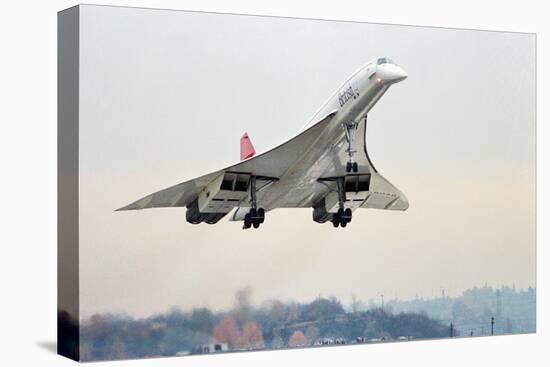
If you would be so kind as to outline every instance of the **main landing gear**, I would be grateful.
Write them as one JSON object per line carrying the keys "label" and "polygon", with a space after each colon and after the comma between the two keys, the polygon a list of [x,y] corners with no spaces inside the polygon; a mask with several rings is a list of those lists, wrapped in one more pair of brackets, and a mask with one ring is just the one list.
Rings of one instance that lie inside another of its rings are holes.
{"label": "main landing gear", "polygon": [[243,229],[248,229],[252,226],[254,228],[259,228],[260,224],[264,222],[265,218],[265,212],[263,208],[255,209],[257,208],[251,208],[249,212],[245,216],[244,220]]}
{"label": "main landing gear", "polygon": [[347,224],[351,222],[352,218],[352,212],[350,208],[344,209],[340,208],[337,213],[334,213],[332,217],[332,221],[333,227],[337,228],[339,226],[343,227],[343,228],[347,226]]}
{"label": "main landing gear", "polygon": [[337,212],[332,215],[332,220],[333,227],[337,228],[339,225],[343,228],[347,226],[347,224],[351,222],[352,218],[352,210],[349,208],[344,208],[345,199],[344,182],[344,178],[340,176],[337,180],[338,198],[338,202],[339,208]]}
{"label": "main landing gear", "polygon": [[343,127],[345,132],[345,136],[347,144],[346,152],[348,153],[348,161],[346,164],[346,172],[358,172],[358,164],[353,159],[354,153],[357,153],[353,146],[355,137],[359,124],[357,121],[343,123]]}
{"label": "main landing gear", "polygon": [[249,212],[245,216],[243,225],[243,229],[248,229],[252,226],[254,229],[259,228],[262,223],[264,222],[265,218],[265,210],[262,208],[257,208],[256,195],[257,192],[256,187],[256,177],[251,175],[249,185],[250,195],[251,201],[250,199],[251,208]]}

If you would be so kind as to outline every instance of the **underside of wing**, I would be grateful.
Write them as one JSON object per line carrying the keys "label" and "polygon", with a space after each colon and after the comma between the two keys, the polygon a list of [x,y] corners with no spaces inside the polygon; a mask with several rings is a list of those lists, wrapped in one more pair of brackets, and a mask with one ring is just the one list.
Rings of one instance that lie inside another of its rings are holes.
{"label": "underside of wing", "polygon": [[[196,208],[202,213],[221,213],[226,214],[233,208],[240,205],[247,197],[247,189],[251,175],[255,176],[258,181],[259,189],[277,180],[291,167],[293,163],[303,155],[307,149],[311,149],[321,133],[337,111],[332,111],[315,124],[295,137],[280,145],[266,152],[221,170],[172,186],[149,195],[117,210],[135,210],[149,208],[172,207],[186,207],[192,211]],[[220,215],[212,215],[212,222],[219,220]]]}
{"label": "underside of wing", "polygon": [[[379,173],[372,162],[367,149],[367,120],[366,118],[359,122],[356,134],[358,140],[356,146],[356,151],[354,158],[358,165],[358,173],[350,175],[350,179],[345,182],[352,182],[356,176],[361,180],[367,183],[363,185],[353,185],[352,183],[346,186],[348,191],[346,193],[348,204],[352,209],[359,208],[369,208],[389,210],[404,210],[408,209],[409,204],[407,199],[403,193]],[[338,172],[341,172],[346,164],[348,157],[346,150],[347,141],[343,137],[336,147],[336,151],[334,155],[337,159],[337,163],[333,165],[333,169],[325,172],[325,176],[336,176]]]}
{"label": "underside of wing", "polygon": [[175,207],[185,207],[194,200],[202,189],[223,172],[224,171],[217,171],[186,182],[181,183],[167,188],[146,196],[126,206],[116,209],[117,211],[136,210],[150,208]]}
{"label": "underside of wing", "polygon": [[[303,185],[296,185],[283,187],[283,191],[288,192],[284,202],[280,203],[279,207],[292,208],[314,208],[324,204],[327,213],[337,212],[339,205],[337,181],[341,179],[345,200],[344,206],[353,210],[360,208],[370,208],[390,210],[406,210],[408,206],[408,201],[404,194],[380,174],[373,165],[367,150],[367,138],[366,134],[367,120],[364,119],[358,123],[355,135],[356,139],[354,147],[353,161],[357,164],[357,170],[348,172],[347,165],[349,160],[348,145],[345,134],[335,141],[329,149],[319,154],[318,159],[315,164],[315,168],[310,174],[314,180]],[[264,194],[269,198],[272,192]]]}
{"label": "underside of wing", "polygon": [[389,210],[399,210],[403,211],[408,209],[409,205],[408,199],[406,197],[403,193],[381,175],[377,173],[371,174],[369,191],[365,197],[364,201],[362,201],[360,207],[363,208],[369,208]]}

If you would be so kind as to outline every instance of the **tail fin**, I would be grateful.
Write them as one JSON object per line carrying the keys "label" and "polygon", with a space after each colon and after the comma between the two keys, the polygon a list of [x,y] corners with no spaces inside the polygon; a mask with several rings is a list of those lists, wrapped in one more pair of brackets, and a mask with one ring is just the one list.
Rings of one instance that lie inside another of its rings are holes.
{"label": "tail fin", "polygon": [[241,161],[249,158],[255,155],[256,152],[249,137],[247,133],[245,132],[241,138],[240,141],[240,159]]}

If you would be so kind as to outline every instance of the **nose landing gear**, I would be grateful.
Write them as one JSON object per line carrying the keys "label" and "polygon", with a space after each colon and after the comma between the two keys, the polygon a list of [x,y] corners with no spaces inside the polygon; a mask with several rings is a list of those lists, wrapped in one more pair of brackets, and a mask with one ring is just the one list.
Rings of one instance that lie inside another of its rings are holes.
{"label": "nose landing gear", "polygon": [[[358,166],[357,162],[354,162],[348,161],[346,165],[346,172],[358,172]],[[350,159],[352,159],[351,156]]]}
{"label": "nose landing gear", "polygon": [[[348,161],[346,165],[346,172],[354,172],[354,173],[358,172],[358,164],[353,159],[353,157],[356,152],[353,147],[356,133],[359,125],[359,123],[355,121],[343,123],[343,127],[345,132],[345,136],[347,144],[347,148],[346,151],[348,155]],[[365,120],[367,118],[365,115]]]}

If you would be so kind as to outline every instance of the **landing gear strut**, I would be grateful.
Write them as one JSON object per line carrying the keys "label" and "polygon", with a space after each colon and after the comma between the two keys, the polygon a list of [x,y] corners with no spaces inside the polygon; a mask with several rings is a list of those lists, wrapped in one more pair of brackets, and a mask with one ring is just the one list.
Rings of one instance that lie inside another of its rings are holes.
{"label": "landing gear strut", "polygon": [[345,199],[344,182],[344,177],[339,177],[337,180],[338,197],[338,201],[339,207],[338,211],[332,215],[332,223],[335,228],[339,226],[344,227],[348,226],[346,225],[351,222],[352,218],[352,210],[349,208],[344,208]]}
{"label": "landing gear strut", "polygon": [[265,210],[262,208],[257,208],[256,193],[257,193],[256,186],[256,176],[251,176],[250,179],[249,190],[250,188],[250,202],[251,208],[249,212],[245,216],[243,225],[243,229],[249,229],[251,226],[255,228],[259,228],[260,224],[264,223],[265,217]]}
{"label": "landing gear strut", "polygon": [[[355,135],[358,129],[359,123],[355,121],[343,123],[347,145],[348,145],[346,151],[348,154],[348,161],[346,165],[346,172],[358,172],[358,164],[353,159],[354,153],[357,153],[353,146],[354,144]],[[366,115],[365,118],[366,120]]]}

